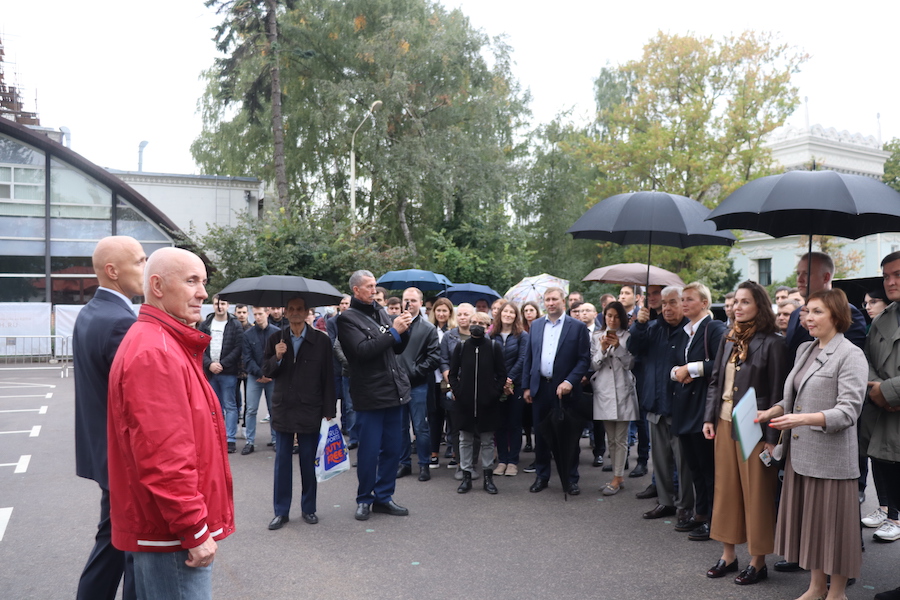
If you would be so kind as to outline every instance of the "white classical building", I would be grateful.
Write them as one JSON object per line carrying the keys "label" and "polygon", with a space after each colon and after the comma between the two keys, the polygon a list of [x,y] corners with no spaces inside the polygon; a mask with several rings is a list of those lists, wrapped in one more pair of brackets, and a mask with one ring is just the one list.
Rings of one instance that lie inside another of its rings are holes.
{"label": "white classical building", "polygon": [[[881,179],[884,173],[883,165],[891,153],[882,149],[882,142],[873,136],[864,136],[817,125],[809,127],[781,127],[766,140],[774,160],[788,170],[817,168]],[[735,270],[741,273],[741,278],[754,280],[766,285],[786,279],[794,272],[798,258],[807,252],[807,246],[801,236],[789,236],[775,239],[763,233],[742,231],[741,240],[731,249]],[[845,277],[880,276],[880,259],[890,252],[900,250],[900,233],[884,233],[853,240],[846,240],[841,252],[848,254],[855,251],[863,259],[858,270]]]}

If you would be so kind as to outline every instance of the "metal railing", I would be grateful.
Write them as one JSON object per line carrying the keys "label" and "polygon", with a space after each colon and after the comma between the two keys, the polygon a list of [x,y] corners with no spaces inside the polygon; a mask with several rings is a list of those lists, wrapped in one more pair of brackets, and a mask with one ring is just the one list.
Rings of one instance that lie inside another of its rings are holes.
{"label": "metal railing", "polygon": [[71,365],[72,343],[72,336],[50,335],[20,336],[6,336],[0,337],[0,370],[60,370],[60,377],[68,377]]}

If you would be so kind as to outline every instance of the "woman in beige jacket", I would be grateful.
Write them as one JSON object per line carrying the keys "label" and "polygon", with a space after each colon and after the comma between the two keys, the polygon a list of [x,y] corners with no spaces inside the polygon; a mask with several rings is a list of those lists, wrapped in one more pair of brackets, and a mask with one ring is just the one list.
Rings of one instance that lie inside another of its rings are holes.
{"label": "woman in beige jacket", "polygon": [[[866,390],[868,365],[863,352],[843,336],[852,321],[846,296],[840,289],[817,291],[808,298],[804,319],[810,334],[817,339],[800,346],[794,366],[785,383],[784,399],[768,410],[758,412],[758,420],[781,432],[787,456],[784,483],[776,530],[776,550],[790,562],[799,562],[802,567],[811,571],[810,586],[800,598],[804,600],[844,600],[848,578],[859,577],[861,562],[861,546],[859,538],[859,509],[857,493],[858,465],[857,423]],[[831,575],[831,588],[827,587],[827,575]]]}

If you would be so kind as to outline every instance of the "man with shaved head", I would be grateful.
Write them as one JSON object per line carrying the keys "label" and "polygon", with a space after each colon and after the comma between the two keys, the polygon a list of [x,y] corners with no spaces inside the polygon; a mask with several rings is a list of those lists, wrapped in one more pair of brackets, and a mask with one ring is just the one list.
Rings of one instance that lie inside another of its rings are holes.
{"label": "man with shaved head", "polygon": [[109,509],[109,484],[107,466],[107,396],[110,368],[121,341],[136,319],[131,299],[142,294],[144,266],[147,258],[141,246],[135,239],[125,236],[109,236],[98,243],[92,256],[93,267],[100,285],[94,296],[80,312],[76,320],[73,335],[73,352],[75,375],[75,412],[76,472],[78,476],[96,481],[101,489],[100,520],[94,546],[79,581],[77,599],[114,599],[124,572],[123,599],[128,600],[136,598],[130,557],[112,545]]}
{"label": "man with shaved head", "polygon": [[109,380],[108,446],[112,540],[115,547],[133,555],[135,587],[139,598],[211,598],[211,567],[219,541],[234,532],[233,492],[225,436],[225,425],[217,396],[204,375],[203,356],[211,337],[192,326],[200,320],[207,275],[205,264],[195,255],[182,249],[162,248],[153,253],[145,268],[144,291],[145,300],[136,323],[127,332],[112,364]]}

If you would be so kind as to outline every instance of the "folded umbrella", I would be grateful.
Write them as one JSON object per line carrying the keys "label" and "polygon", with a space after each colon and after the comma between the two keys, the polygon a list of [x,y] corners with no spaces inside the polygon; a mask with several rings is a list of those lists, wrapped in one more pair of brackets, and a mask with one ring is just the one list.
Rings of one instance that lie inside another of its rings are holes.
{"label": "folded umbrella", "polygon": [[583,428],[584,420],[562,406],[562,402],[557,399],[551,411],[538,425],[538,431],[550,448],[564,493],[564,499],[567,499],[570,482],[569,472],[574,461]]}

